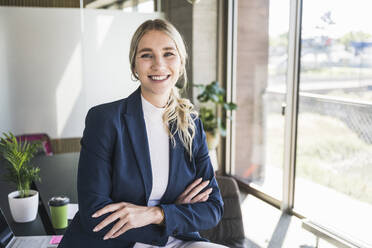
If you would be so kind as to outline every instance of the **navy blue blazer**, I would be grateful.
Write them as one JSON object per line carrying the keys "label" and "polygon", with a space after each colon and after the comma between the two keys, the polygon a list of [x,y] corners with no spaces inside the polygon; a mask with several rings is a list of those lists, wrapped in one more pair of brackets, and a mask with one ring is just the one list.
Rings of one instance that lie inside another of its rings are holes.
{"label": "navy blue blazer", "polygon": [[[159,206],[163,208],[165,216],[165,226],[153,224],[130,230],[115,239],[103,240],[103,236],[113,227],[114,222],[98,232],[92,232],[93,228],[110,214],[95,218],[90,217],[93,213],[111,203],[128,202],[138,205],[147,206],[152,187],[152,175],[149,149],[142,107],[140,88],[139,88],[127,98],[114,102],[93,107],[87,114],[84,133],[81,142],[82,147],[80,155],[78,174],[78,195],[79,211],[70,224],[59,246],[63,248],[68,247],[113,248],[118,247],[122,248],[131,247],[137,242],[161,246],[165,245],[170,235],[182,240],[206,240],[200,237],[198,230],[208,229],[217,225],[223,213],[223,203],[210,160],[204,131],[200,119],[195,119],[196,133],[193,143],[193,156],[191,160],[176,133],[176,144],[175,148],[170,140],[169,181],[166,191],[160,202]],[[186,188],[190,184],[199,177],[210,181],[209,187],[214,188],[206,202],[190,204],[175,205],[176,199]]]}

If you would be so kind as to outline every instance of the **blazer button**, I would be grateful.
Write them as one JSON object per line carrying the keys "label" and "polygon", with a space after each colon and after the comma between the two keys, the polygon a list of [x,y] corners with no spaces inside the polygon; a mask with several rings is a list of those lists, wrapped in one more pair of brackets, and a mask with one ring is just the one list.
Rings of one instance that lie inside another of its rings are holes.
{"label": "blazer button", "polygon": [[173,236],[176,236],[178,234],[178,230],[176,228],[173,232]]}

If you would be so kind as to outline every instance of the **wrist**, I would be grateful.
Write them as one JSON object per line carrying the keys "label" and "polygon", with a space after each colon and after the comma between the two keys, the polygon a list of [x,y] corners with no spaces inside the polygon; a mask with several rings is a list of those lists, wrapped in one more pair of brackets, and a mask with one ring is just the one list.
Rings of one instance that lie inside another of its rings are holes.
{"label": "wrist", "polygon": [[150,207],[151,213],[154,218],[153,222],[151,223],[156,224],[158,224],[159,225],[164,223],[164,220],[165,218],[163,209],[160,207],[156,206],[154,207]]}

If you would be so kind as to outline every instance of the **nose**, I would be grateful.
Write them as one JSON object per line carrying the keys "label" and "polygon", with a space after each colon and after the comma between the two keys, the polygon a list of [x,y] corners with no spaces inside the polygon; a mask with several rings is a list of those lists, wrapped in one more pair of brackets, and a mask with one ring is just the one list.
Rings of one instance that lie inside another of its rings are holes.
{"label": "nose", "polygon": [[159,56],[154,56],[152,66],[151,68],[154,70],[158,70],[164,68],[165,66],[165,62],[163,57]]}

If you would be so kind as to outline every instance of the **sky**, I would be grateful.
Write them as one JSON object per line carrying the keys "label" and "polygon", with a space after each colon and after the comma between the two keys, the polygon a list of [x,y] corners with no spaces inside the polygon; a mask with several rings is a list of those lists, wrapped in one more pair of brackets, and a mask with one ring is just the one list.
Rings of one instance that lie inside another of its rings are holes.
{"label": "sky", "polygon": [[[352,31],[362,31],[372,35],[372,16],[371,12],[372,8],[372,0],[303,0],[303,24],[302,37],[309,37],[322,34],[322,32],[333,38],[337,38],[342,36],[346,33]],[[270,0],[269,27],[270,36],[275,36],[287,32],[289,25],[289,12],[290,0]],[[330,18],[336,23],[332,25],[324,25],[320,18],[324,13],[331,11]],[[323,30],[315,27],[324,26]]]}

